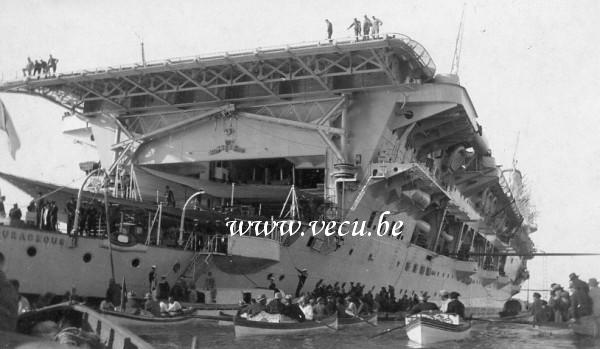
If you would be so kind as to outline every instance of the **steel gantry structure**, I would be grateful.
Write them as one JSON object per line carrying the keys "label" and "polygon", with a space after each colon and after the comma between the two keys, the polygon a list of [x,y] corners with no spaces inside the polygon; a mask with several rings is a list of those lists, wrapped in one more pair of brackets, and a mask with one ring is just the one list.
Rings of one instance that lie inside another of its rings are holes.
{"label": "steel gantry structure", "polygon": [[136,64],[59,74],[55,77],[39,80],[31,79],[9,82],[0,85],[0,92],[22,93],[40,96],[84,116],[108,110],[119,116],[128,116],[156,111],[174,111],[226,103],[238,103],[269,99],[286,100],[298,97],[332,95],[373,88],[391,87],[406,83],[431,80],[435,72],[435,66],[429,55],[422,46],[408,37],[398,34],[388,34],[379,39],[356,42],[350,39],[307,43],[243,51],[222,53]]}

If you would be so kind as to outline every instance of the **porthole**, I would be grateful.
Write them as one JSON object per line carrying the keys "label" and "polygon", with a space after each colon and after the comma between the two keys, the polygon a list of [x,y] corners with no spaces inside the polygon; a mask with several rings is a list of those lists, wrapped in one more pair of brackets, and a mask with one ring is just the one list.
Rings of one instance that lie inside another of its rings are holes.
{"label": "porthole", "polygon": [[139,258],[134,258],[131,262],[131,266],[135,268],[138,268],[140,266],[140,262]]}
{"label": "porthole", "polygon": [[350,249],[348,253],[350,255],[352,255],[353,251],[353,249]]}
{"label": "porthole", "polygon": [[91,261],[92,257],[91,253],[88,252],[84,254],[82,259],[85,263],[89,263]]}
{"label": "porthole", "polygon": [[31,246],[27,248],[26,252],[28,256],[33,257],[37,254],[37,250],[36,247],[32,246]]}

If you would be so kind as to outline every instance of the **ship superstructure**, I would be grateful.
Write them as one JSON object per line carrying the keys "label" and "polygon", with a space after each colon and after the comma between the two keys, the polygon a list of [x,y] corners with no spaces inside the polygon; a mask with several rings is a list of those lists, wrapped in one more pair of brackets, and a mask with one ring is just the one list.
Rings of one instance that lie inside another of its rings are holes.
{"label": "ship superstructure", "polygon": [[[455,75],[435,75],[435,65],[425,49],[411,38],[398,34],[387,34],[378,39],[357,42],[348,39],[233,52],[64,74],[48,79],[11,82],[0,85],[0,91],[42,96],[66,108],[90,125],[102,165],[110,175],[113,196],[130,204],[156,205],[155,219],[165,209],[175,215],[192,194],[202,189],[195,210],[214,218],[186,223],[178,238],[178,246],[166,247],[159,237],[170,229],[151,219],[131,222],[146,239],[116,248],[116,272],[142,293],[147,275],[139,270],[157,263],[174,278],[194,270],[197,278],[212,270],[221,289],[242,289],[268,286],[268,279],[277,279],[279,287],[291,293],[297,286],[297,269],[307,268],[309,277],[303,289],[310,290],[317,284],[361,282],[367,289],[393,286],[401,294],[427,293],[435,297],[440,289],[459,290],[468,306],[497,308],[519,289],[527,274],[525,256],[534,250],[529,235],[535,229],[513,194],[521,185],[513,170],[508,182],[494,159],[473,104]],[[401,236],[339,237],[310,236],[280,237],[229,236],[215,221],[239,217],[277,217],[292,189],[298,220],[364,221],[371,232],[387,210],[387,222],[404,222]],[[93,296],[103,293],[106,280],[106,243],[82,236],[76,246],[49,246],[65,265],[81,264],[82,271],[67,281]],[[25,228],[3,228],[17,239],[3,238],[0,249],[11,258],[30,260],[27,237],[21,242],[18,234],[48,235]],[[174,192],[175,209],[159,204],[166,184]],[[191,242],[192,231],[210,236],[202,246]],[[21,283],[26,292],[40,293],[35,279]],[[85,253],[102,258],[96,263],[80,262]],[[41,279],[55,277],[54,265],[38,275]],[[22,179],[2,174],[3,178],[23,187]],[[92,266],[98,280],[84,279]]]}

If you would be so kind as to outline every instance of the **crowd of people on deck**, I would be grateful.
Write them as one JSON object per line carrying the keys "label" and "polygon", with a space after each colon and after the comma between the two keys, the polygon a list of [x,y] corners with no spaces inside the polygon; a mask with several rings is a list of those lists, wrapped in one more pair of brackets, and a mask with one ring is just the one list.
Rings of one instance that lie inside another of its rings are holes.
{"label": "crowd of people on deck", "polygon": [[559,284],[554,283],[550,285],[551,290],[548,300],[543,300],[540,293],[536,292],[532,295],[534,299],[529,309],[536,323],[551,322],[561,323],[575,320],[585,316],[591,315],[600,316],[600,289],[596,278],[590,278],[588,282],[583,281],[574,273],[569,274],[569,286],[567,291]]}
{"label": "crowd of people on deck", "polygon": [[30,77],[37,77],[38,80],[42,76],[45,78],[51,77],[55,77],[57,67],[58,59],[54,57],[50,54],[48,60],[41,59],[37,59],[34,61],[29,57],[27,58],[27,62],[26,66],[22,69],[23,77],[29,78]]}

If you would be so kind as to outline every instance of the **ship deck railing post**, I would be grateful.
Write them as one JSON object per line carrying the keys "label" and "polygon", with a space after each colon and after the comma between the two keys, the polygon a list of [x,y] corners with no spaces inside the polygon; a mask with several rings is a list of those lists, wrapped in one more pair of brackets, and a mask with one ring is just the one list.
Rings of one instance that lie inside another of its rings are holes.
{"label": "ship deck railing post", "polygon": [[[204,194],[205,192],[204,190],[200,190],[189,197],[186,201],[182,209],[181,219],[180,222],[180,226],[178,244],[183,247],[184,240],[183,242],[184,226],[186,208],[188,205],[196,196]],[[232,193],[232,205],[233,203],[233,191]]]}
{"label": "ship deck railing post", "polygon": [[160,246],[161,229],[162,219],[162,203],[159,202],[158,207],[157,214],[158,212],[158,222],[157,233],[156,246]]}

